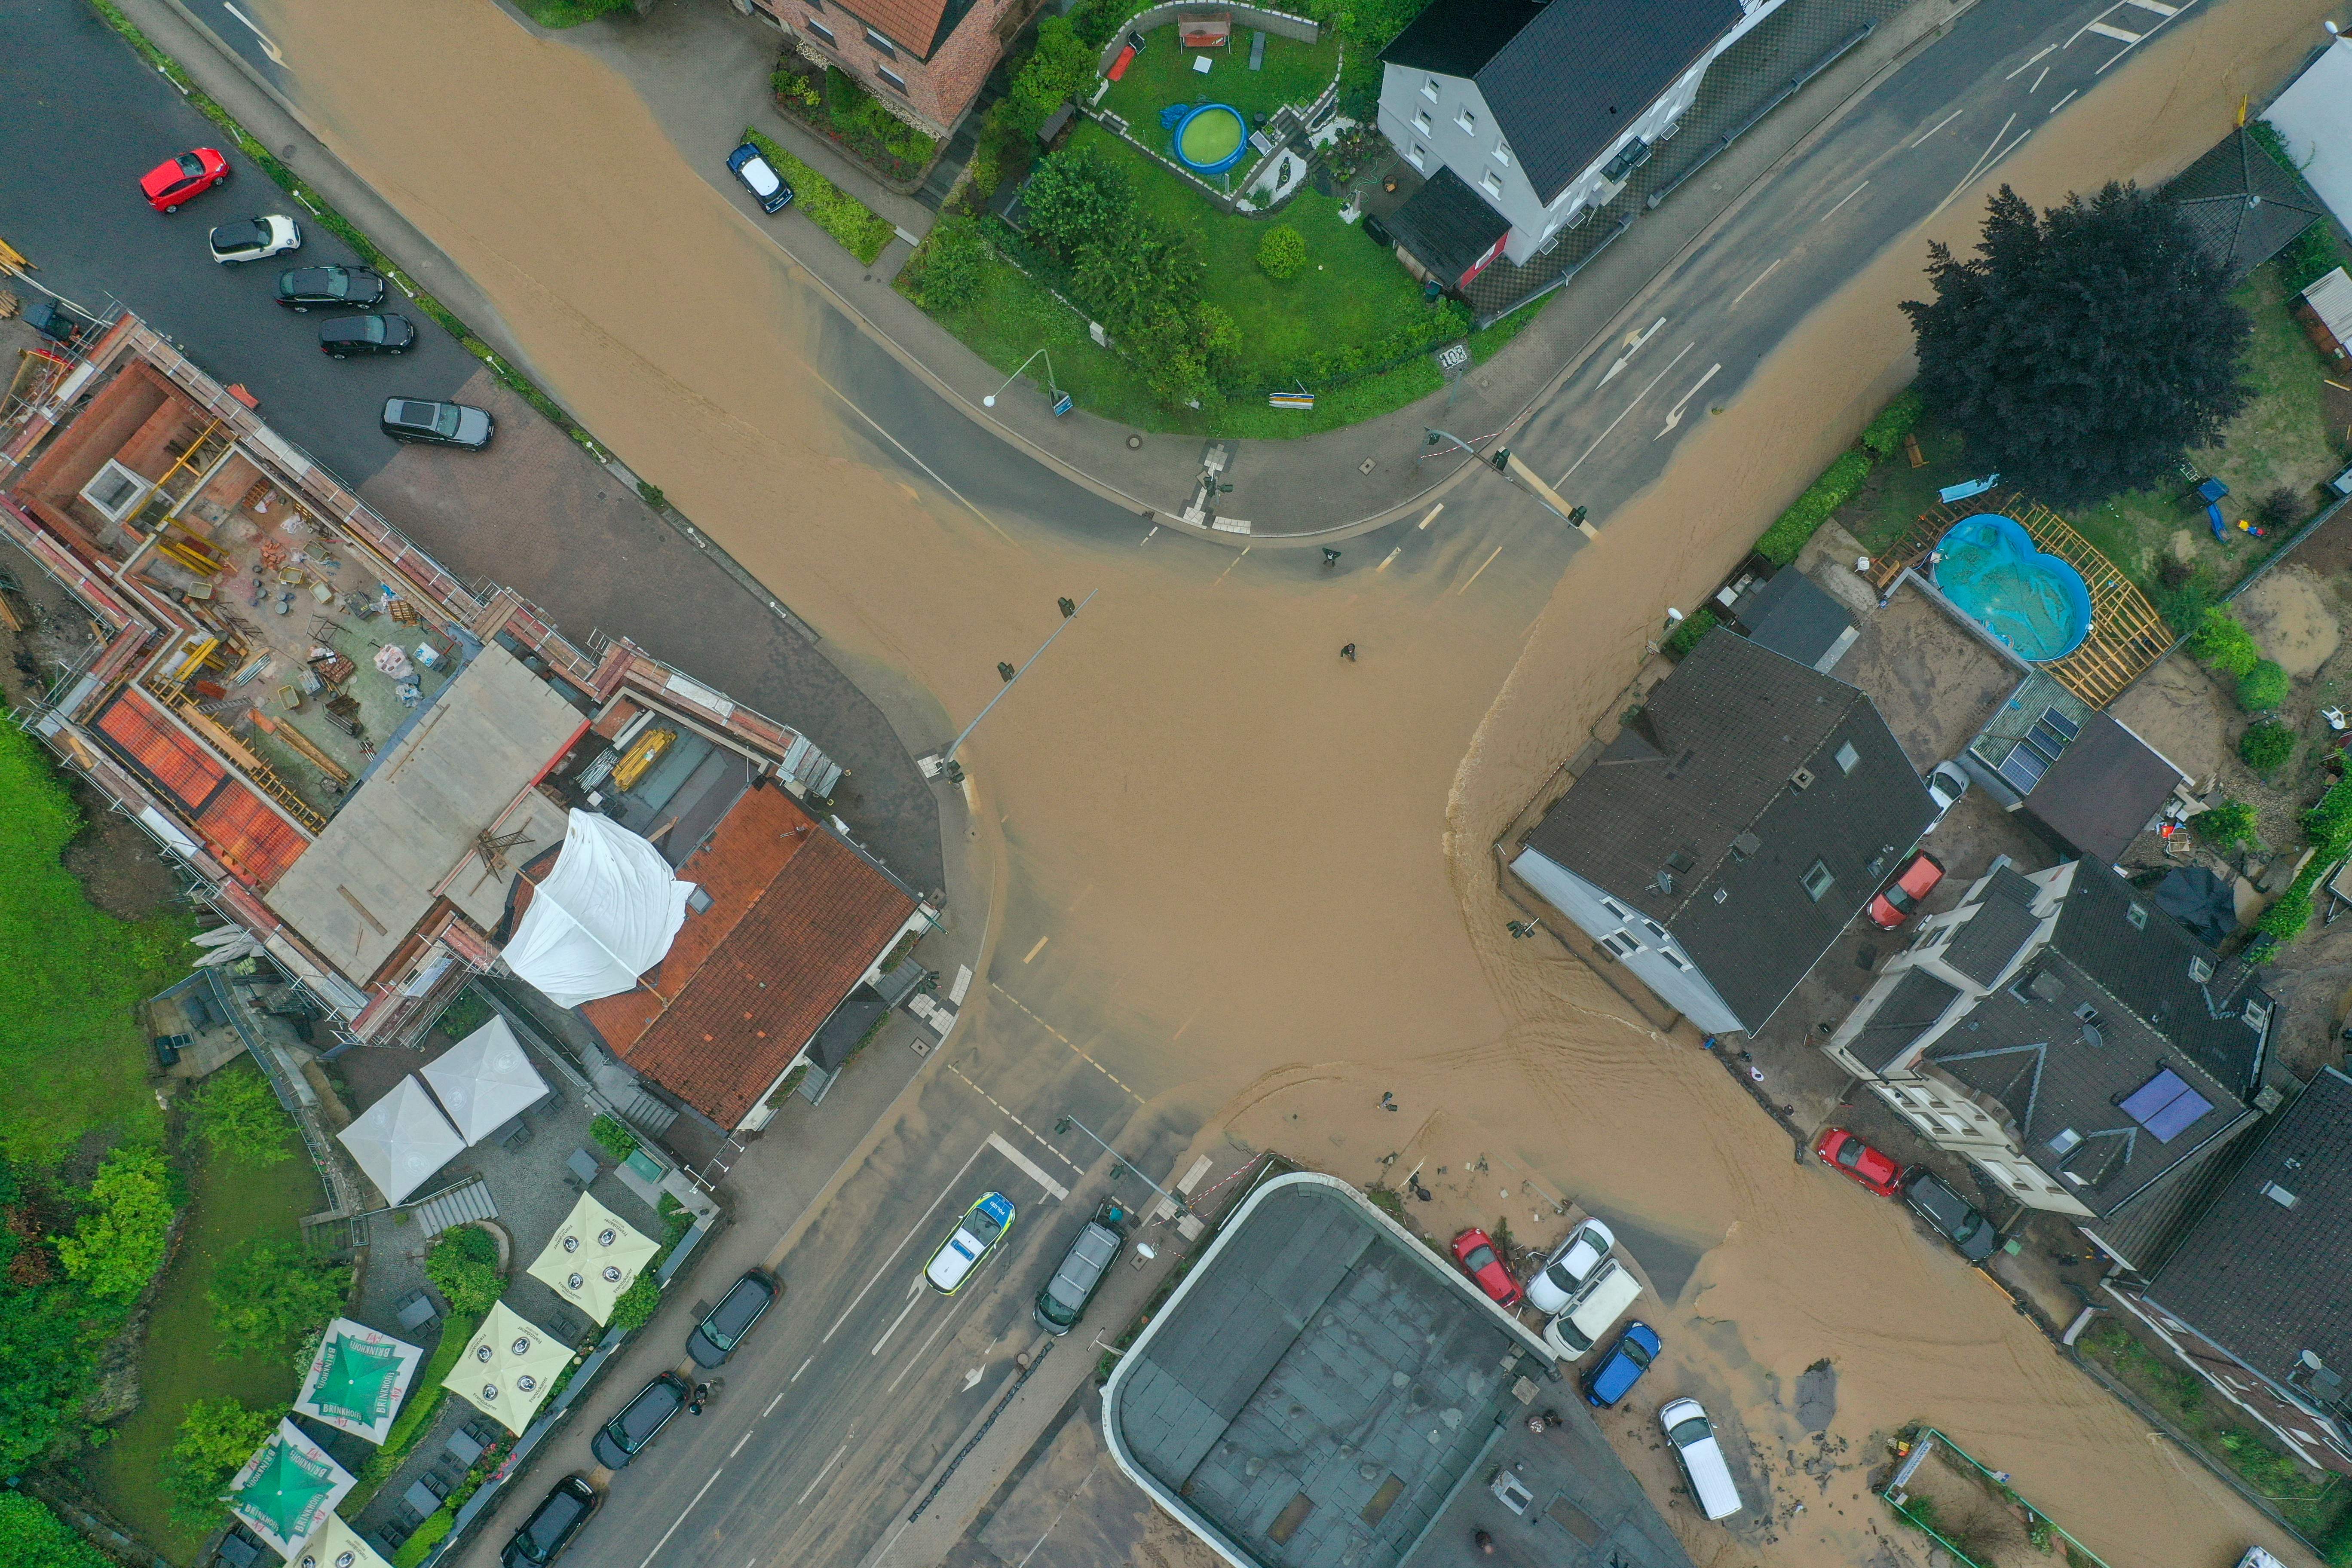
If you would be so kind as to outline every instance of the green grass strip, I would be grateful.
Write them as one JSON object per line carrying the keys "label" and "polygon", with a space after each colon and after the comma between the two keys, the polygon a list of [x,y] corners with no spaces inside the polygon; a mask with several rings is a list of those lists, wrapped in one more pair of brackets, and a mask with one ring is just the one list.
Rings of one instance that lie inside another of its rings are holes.
{"label": "green grass strip", "polygon": [[814,224],[833,237],[863,264],[871,266],[896,236],[896,226],[863,205],[768,137],[747,125],[743,137],[761,151],[795,192],[795,203]]}

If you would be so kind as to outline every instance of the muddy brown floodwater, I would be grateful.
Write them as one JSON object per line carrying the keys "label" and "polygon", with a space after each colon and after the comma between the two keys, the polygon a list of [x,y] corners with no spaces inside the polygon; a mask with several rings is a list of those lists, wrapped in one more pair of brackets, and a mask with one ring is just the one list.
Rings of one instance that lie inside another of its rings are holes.
{"label": "muddy brown floodwater", "polygon": [[[1743,1430],[1779,1506],[1730,1536],[1669,1507],[1700,1564],[1903,1563],[1920,1556],[1863,1489],[1892,1428],[1929,1418],[2000,1468],[2118,1568],[2221,1568],[2273,1529],[2062,1358],[1990,1283],[1919,1235],[1902,1212],[1793,1159],[1789,1141],[1691,1039],[1654,1034],[1595,976],[1540,942],[1511,942],[1490,845],[1625,684],[1669,603],[1691,604],[1909,370],[1896,300],[1917,289],[1924,231],[1889,251],[1801,326],[1722,415],[1702,422],[1664,477],[1572,562],[1531,626],[1506,595],[1459,593],[1476,564],[1444,551],[1422,574],[1316,582],[1183,541],[1093,546],[1009,517],[988,518],[875,467],[813,378],[819,304],[792,267],[688,164],[625,82],[563,42],[539,40],[485,0],[282,0],[275,20],[336,148],[475,276],[568,405],[824,633],[911,730],[971,714],[994,688],[993,660],[1034,644],[1055,595],[1099,587],[1102,596],[967,752],[978,786],[974,856],[1015,952],[1050,934],[1048,961],[994,976],[1174,1110],[1365,1183],[1407,1143],[1435,1172],[1427,1228],[1532,1212],[1522,1181],[1599,1205],[1699,1258],[1678,1300],[1654,1311],[1672,1351],[1654,1380],[1698,1391]],[[2112,176],[2158,177],[2187,163],[2303,54],[2321,8],[2312,0],[2213,0],[2050,124],[2000,172],[2036,201]],[[1619,1415],[1622,1451],[1669,1504],[1664,1462],[1633,1416]],[[1835,1373],[1833,1415],[1817,1444],[1798,1415],[1833,1403],[1800,1376],[1826,1358]],[[1966,243],[1979,201],[1951,205],[1932,232]]]}

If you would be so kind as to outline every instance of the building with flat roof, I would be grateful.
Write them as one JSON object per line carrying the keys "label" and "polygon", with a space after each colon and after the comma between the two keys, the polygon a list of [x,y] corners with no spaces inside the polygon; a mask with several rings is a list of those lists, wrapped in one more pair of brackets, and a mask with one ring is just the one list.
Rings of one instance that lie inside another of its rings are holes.
{"label": "building with flat roof", "polygon": [[[1558,1382],[1542,1342],[1342,1181],[1299,1172],[1270,1179],[1247,1196],[1177,1290],[1118,1362],[1104,1391],[1104,1435],[1121,1470],[1236,1568],[1689,1568],[1673,1531],[1611,1449],[1576,1389]],[[1561,1424],[1531,1432],[1529,1415],[1558,1413]],[[1481,1530],[1496,1542],[1492,1557],[1473,1544]]]}

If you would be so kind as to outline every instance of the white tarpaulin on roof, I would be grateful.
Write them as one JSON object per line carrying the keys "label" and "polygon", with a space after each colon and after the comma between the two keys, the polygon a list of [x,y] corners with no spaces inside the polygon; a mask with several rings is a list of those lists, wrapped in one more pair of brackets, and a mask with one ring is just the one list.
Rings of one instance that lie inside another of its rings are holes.
{"label": "white tarpaulin on roof", "polygon": [[467,1145],[437,1106],[425,1086],[412,1074],[337,1134],[365,1173],[383,1194],[388,1204],[400,1205]]}
{"label": "white tarpaulin on roof", "polygon": [[657,847],[604,816],[573,809],[556,863],[536,891],[503,955],[514,973],[564,1008],[629,991],[667,952],[683,922],[693,884],[677,879]]}
{"label": "white tarpaulin on roof", "polygon": [[550,1092],[503,1016],[496,1016],[422,1068],[422,1075],[467,1144],[479,1142]]}
{"label": "white tarpaulin on roof", "polygon": [[2352,226],[2352,39],[2340,39],[2331,44],[2265,110],[2263,117],[2280,132],[2301,175],[2340,222]]}

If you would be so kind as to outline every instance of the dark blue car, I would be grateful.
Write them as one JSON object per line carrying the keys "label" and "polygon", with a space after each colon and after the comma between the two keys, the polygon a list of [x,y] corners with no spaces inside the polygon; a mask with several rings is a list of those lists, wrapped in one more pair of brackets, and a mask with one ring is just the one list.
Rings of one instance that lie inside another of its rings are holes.
{"label": "dark blue car", "polygon": [[1629,1323],[1601,1362],[1582,1375],[1580,1385],[1589,1404],[1598,1407],[1609,1407],[1624,1399],[1637,1381],[1644,1374],[1662,1346],[1656,1331],[1637,1320]]}
{"label": "dark blue car", "polygon": [[768,214],[780,212],[794,199],[795,193],[754,143],[747,142],[735,148],[727,158],[727,165]]}

